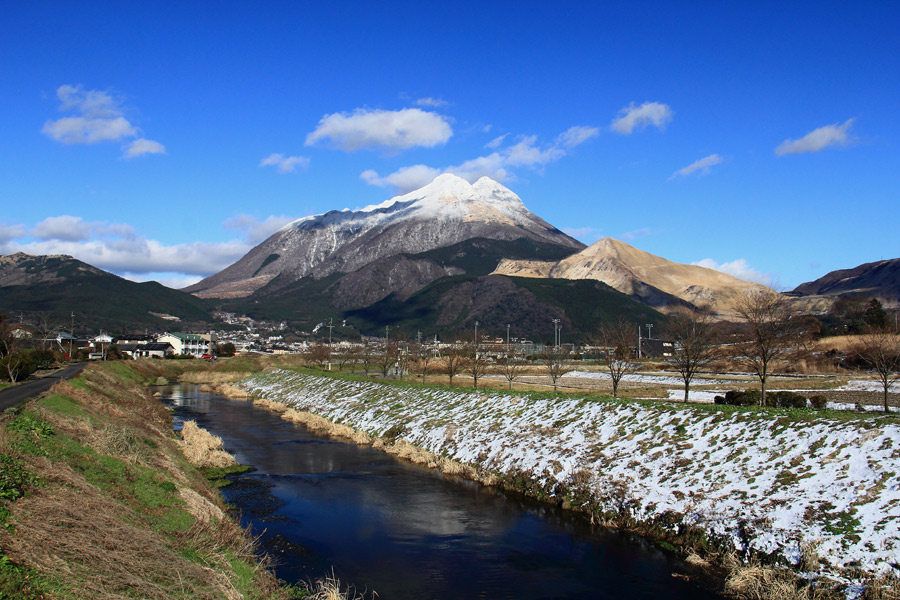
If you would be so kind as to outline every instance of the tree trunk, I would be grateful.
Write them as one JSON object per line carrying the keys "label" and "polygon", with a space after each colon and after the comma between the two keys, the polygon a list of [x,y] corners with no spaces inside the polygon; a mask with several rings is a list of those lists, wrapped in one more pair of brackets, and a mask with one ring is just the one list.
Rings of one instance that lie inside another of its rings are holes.
{"label": "tree trunk", "polygon": [[761,377],[761,391],[760,406],[766,406],[766,378]]}
{"label": "tree trunk", "polygon": [[687,403],[688,402],[689,394],[689,389],[690,385],[688,381],[686,381],[685,384],[684,398],[684,402]]}

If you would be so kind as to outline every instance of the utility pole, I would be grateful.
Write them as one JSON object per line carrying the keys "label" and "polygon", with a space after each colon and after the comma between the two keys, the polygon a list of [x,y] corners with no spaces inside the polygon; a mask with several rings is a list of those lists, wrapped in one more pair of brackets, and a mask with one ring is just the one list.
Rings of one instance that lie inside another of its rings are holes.
{"label": "utility pole", "polygon": [[506,344],[506,351],[508,357],[510,350],[510,324],[505,325],[507,329]]}
{"label": "utility pole", "polygon": [[329,344],[328,346],[329,350],[328,359],[329,357],[328,364],[328,370],[331,371],[331,363],[332,341],[333,319],[330,317],[328,326],[329,330]]}
{"label": "utility pole", "polygon": [[554,324],[554,344],[557,352],[559,348],[559,334],[558,332],[560,319],[556,318],[551,320]]}
{"label": "utility pole", "polygon": [[646,325],[648,329],[648,336],[647,340],[652,339],[652,330],[653,324],[650,323],[646,324]]}
{"label": "utility pole", "polygon": [[476,319],[475,324],[475,331],[474,342],[475,346],[474,349],[474,353],[476,364],[478,360],[478,340],[477,331],[479,323]]}
{"label": "utility pole", "polygon": [[642,357],[642,329],[640,325],[638,327],[638,358],[641,359]]}
{"label": "utility pole", "polygon": [[72,352],[72,348],[74,337],[74,312],[71,312],[70,340],[69,349],[69,360],[71,360],[73,355]]}

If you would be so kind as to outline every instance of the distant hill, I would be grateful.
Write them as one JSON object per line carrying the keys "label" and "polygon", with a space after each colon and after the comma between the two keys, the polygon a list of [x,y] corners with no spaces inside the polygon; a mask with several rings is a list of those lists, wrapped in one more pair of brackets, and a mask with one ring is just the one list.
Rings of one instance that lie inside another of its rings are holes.
{"label": "distant hill", "polygon": [[792,295],[824,299],[835,299],[846,296],[859,295],[877,298],[886,307],[896,307],[900,301],[900,259],[890,259],[860,265],[854,268],[833,271],[814,281],[801,284],[792,291]]}
{"label": "distant hill", "polygon": [[763,288],[758,284],[747,282],[721,272],[699,266],[676,263],[633,247],[624,242],[610,238],[605,238],[578,252],[558,261],[531,261],[503,260],[493,274],[521,277],[600,281],[634,299],[665,312],[681,307],[708,307],[724,319],[735,318],[735,302],[749,290]]}
{"label": "distant hill", "polygon": [[46,313],[61,324],[70,322],[70,316],[74,311],[76,324],[94,329],[142,329],[148,327],[158,329],[174,328],[175,321],[163,318],[159,315],[175,316],[183,322],[209,322],[213,320],[206,302],[189,294],[168,288],[156,282],[136,283],[109,273],[66,255],[34,256],[22,253],[0,256],[0,313],[33,315],[37,313]]}

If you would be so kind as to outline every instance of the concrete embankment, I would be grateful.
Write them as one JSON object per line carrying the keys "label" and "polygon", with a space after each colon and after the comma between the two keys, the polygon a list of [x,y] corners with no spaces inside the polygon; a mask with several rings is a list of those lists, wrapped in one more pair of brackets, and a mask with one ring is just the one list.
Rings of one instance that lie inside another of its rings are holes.
{"label": "concrete embankment", "polygon": [[498,482],[613,523],[658,531],[659,537],[699,544],[696,531],[714,542],[704,549],[732,547],[740,557],[757,556],[845,584],[889,574],[900,561],[900,433],[896,418],[846,417],[809,411],[755,410],[713,407],[686,407],[666,403],[610,401],[432,388],[278,371],[251,376],[231,392],[277,403],[274,407],[296,420],[319,418],[324,431],[330,422],[347,428],[342,435],[363,444],[373,440],[392,449],[405,446],[424,452],[437,467],[442,460],[487,483]]}

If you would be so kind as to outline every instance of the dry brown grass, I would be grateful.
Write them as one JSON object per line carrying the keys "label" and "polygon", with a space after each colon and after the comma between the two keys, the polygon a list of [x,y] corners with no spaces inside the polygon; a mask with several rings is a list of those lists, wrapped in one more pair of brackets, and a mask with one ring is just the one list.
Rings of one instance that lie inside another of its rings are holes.
{"label": "dry brown grass", "polygon": [[185,421],[182,430],[182,439],[180,443],[183,453],[190,463],[197,467],[226,467],[235,465],[236,461],[232,455],[222,449],[223,443],[221,438],[198,426],[195,421]]}
{"label": "dry brown grass", "polygon": [[241,598],[234,586],[220,573],[184,559],[167,546],[164,536],[151,530],[130,524],[128,512],[121,504],[104,496],[66,465],[43,460],[36,462],[37,474],[49,482],[47,488],[20,500],[14,505],[15,535],[3,529],[0,537],[5,553],[14,561],[77,584],[76,596],[103,599],[133,598],[166,599],[179,596],[186,598]]}
{"label": "dry brown grass", "polygon": [[209,384],[214,385],[232,383],[248,378],[252,375],[250,372],[226,372],[204,371],[186,371],[180,375],[179,380],[186,383],[205,384]]}
{"label": "dry brown grass", "polygon": [[[333,571],[331,574],[307,585],[309,593],[308,600],[364,600],[368,595],[364,593],[358,594],[353,587],[349,586],[345,589],[343,588],[340,580],[334,576]],[[371,596],[376,599],[378,595],[372,591]]]}
{"label": "dry brown grass", "polygon": [[835,597],[833,590],[823,586],[811,587],[801,580],[791,571],[762,565],[756,561],[745,564],[739,564],[733,557],[730,561],[730,573],[725,582],[725,591],[727,595],[744,600],[830,600]]}

